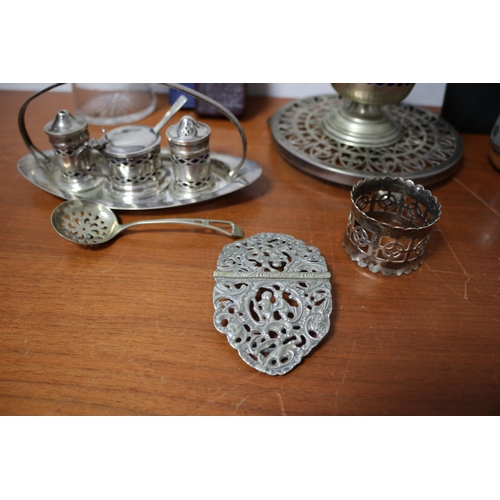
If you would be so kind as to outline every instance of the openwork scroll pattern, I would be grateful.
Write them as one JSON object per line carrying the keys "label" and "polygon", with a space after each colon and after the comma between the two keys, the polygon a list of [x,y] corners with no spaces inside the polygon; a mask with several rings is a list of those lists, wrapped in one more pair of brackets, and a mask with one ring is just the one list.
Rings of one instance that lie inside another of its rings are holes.
{"label": "openwork scroll pattern", "polygon": [[404,225],[404,227],[421,227],[432,218],[433,214],[424,204],[413,197],[403,192],[396,192],[379,190],[372,193],[365,193],[361,194],[356,198],[355,203],[358,209],[378,218],[378,215],[383,214],[391,216],[398,221],[400,225]]}
{"label": "openwork scroll pattern", "polygon": [[326,114],[340,106],[344,101],[336,95],[323,95],[297,101],[282,113],[278,126],[278,134],[296,153],[322,165],[347,172],[357,172],[365,174],[403,176],[428,171],[439,167],[456,155],[457,147],[457,139],[447,124],[434,115],[411,105],[400,104],[386,107],[387,112],[403,126],[404,138],[394,145],[380,148],[357,147],[346,145],[336,141],[323,132],[321,126]]}
{"label": "openwork scroll pattern", "polygon": [[[332,307],[331,287],[325,261],[317,249],[289,236],[264,233],[226,246],[220,256],[217,269],[226,274],[216,277],[213,299],[214,303],[214,323],[218,331],[225,334],[229,343],[246,363],[258,370],[269,375],[283,375],[295,367],[325,336],[329,330]],[[311,273],[300,277],[290,278],[290,273]],[[281,273],[282,279],[275,276]]]}
{"label": "openwork scroll pattern", "polygon": [[217,268],[224,271],[245,272],[257,271],[264,272],[326,272],[326,263],[324,258],[316,247],[308,246],[303,242],[290,236],[272,233],[259,233],[261,234],[225,246],[218,259]]}
{"label": "openwork scroll pattern", "polygon": [[368,267],[373,272],[381,272],[387,275],[393,274],[397,275],[406,274],[418,268],[424,260],[426,245],[430,238],[430,232],[433,225],[440,217],[441,207],[436,198],[420,185],[415,185],[412,181],[387,177],[362,181],[355,186],[351,192],[352,206],[342,244],[350,257],[362,267]]}
{"label": "openwork scroll pattern", "polygon": [[[350,254],[355,257],[361,267],[365,267],[371,265],[380,268],[386,263],[399,264],[409,264],[412,269],[416,269],[423,261],[425,256],[425,248],[430,236],[401,238],[396,240],[392,238],[379,238],[376,233],[361,225],[351,214],[349,218],[344,241],[344,245]],[[346,245],[346,240],[350,243]]]}

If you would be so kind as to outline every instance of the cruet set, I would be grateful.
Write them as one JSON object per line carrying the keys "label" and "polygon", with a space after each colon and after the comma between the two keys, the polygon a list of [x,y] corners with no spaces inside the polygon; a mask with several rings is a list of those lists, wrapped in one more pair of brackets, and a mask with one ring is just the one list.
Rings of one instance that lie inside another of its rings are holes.
{"label": "cruet set", "polygon": [[[34,147],[27,133],[24,121],[24,114],[29,100],[21,110],[19,120],[20,131],[26,144],[42,168],[47,161],[56,163],[60,174],[60,185],[65,191],[78,197],[101,185],[111,196],[132,202],[153,197],[168,188],[173,196],[184,197],[196,196],[212,187],[210,142],[211,130],[207,124],[197,121],[190,115],[182,116],[178,122],[168,127],[165,133],[170,160],[167,167],[161,157],[162,143],[161,131],[188,100],[185,96],[181,95],[156,126],[129,124],[107,131],[102,128],[102,138],[90,138],[86,119],[79,115],[74,116],[67,110],[59,110],[54,119],[45,125],[44,130],[53,149],[53,160]],[[246,159],[246,139],[243,129],[232,113],[219,103],[193,90],[178,84],[164,84],[183,91],[207,102],[215,107],[230,119],[240,132],[243,146],[243,155],[237,167],[230,172],[229,177],[235,177]],[[34,97],[55,87],[55,85],[41,92]]]}

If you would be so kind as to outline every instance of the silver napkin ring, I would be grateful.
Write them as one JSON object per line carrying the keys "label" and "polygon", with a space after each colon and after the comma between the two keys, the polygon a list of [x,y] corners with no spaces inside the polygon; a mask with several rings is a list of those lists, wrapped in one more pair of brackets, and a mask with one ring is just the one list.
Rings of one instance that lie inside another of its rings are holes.
{"label": "silver napkin ring", "polygon": [[421,185],[415,185],[413,181],[400,178],[385,177],[362,180],[351,189],[351,211],[342,242],[346,252],[361,267],[367,267],[372,272],[399,276],[410,273],[418,268],[424,261],[426,247],[434,224],[439,220],[441,213],[441,206],[436,198]]}
{"label": "silver napkin ring", "polygon": [[271,375],[284,375],[294,368],[329,332],[332,300],[330,277],[324,258],[316,247],[308,246],[302,241],[287,235],[272,233],[260,233],[249,238],[226,245],[219,257],[214,277],[216,282],[213,294],[214,312],[214,325],[219,332],[225,334],[229,343],[246,363],[261,372]]}

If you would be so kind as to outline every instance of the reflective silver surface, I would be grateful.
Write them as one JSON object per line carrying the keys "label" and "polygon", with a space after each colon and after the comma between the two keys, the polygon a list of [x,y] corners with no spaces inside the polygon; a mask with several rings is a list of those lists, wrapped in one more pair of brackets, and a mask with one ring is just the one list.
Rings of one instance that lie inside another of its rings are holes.
{"label": "reflective silver surface", "polygon": [[182,191],[191,192],[200,192],[209,188],[211,183],[210,166],[210,138],[211,130],[209,126],[201,122],[197,122],[193,117],[186,115],[177,124],[173,125],[167,129],[166,134],[171,154],[172,166],[172,171],[177,188]]}
{"label": "reflective silver surface", "polygon": [[93,156],[91,151],[82,151],[89,138],[86,120],[79,116],[75,117],[66,110],[60,110],[56,115],[55,119],[45,125],[44,129],[53,148],[56,162],[61,170],[62,178],[66,190],[77,192],[86,190],[97,186],[102,183],[103,179],[92,175]]}
{"label": "reflective silver surface", "polygon": [[[224,181],[228,184],[238,184],[239,172],[246,162],[247,140],[243,127],[233,113],[224,106],[211,98],[195,90],[179,84],[168,83],[161,84],[196,98],[215,108],[231,121],[240,134],[242,149],[242,155],[237,163],[231,162],[231,167],[226,169]],[[165,177],[156,180],[156,175],[152,174],[146,181],[147,187],[131,185],[131,189],[123,189],[121,185],[115,186],[117,192],[113,198],[125,205],[119,208],[131,208],[138,207],[152,208],[157,198],[161,197],[161,192],[166,183],[171,182]],[[38,166],[40,170],[50,175],[52,160],[33,144],[27,129],[25,118],[29,104],[40,96],[64,84],[58,83],[48,87],[28,98],[21,107],[18,116],[18,125],[21,136],[26,146],[33,156],[34,161]],[[204,199],[214,191],[220,188],[217,184],[216,174],[214,179],[203,193],[192,192],[181,194],[177,190],[174,194],[174,198],[192,201],[200,197]],[[182,97],[172,106],[172,113],[167,113],[163,119],[153,129],[154,133],[158,133],[161,128],[177,109],[182,106]],[[69,185],[61,186],[57,183],[58,190],[66,193],[69,188],[72,192],[85,191],[85,197],[92,186]],[[87,147],[91,149],[95,147],[100,150],[107,140],[106,135],[100,140],[92,139],[78,150],[77,155],[82,153],[82,149]],[[141,182],[142,175],[139,171],[137,177],[134,171],[132,177],[123,177],[122,172],[118,174],[121,182],[136,184]],[[87,166],[86,170],[96,176],[107,175],[94,170],[94,165]],[[75,194],[69,194],[69,198],[79,197]],[[156,192],[150,194],[150,187]],[[164,203],[158,207],[164,208]],[[144,203],[142,199],[148,199]],[[111,176],[110,181],[114,183]],[[124,163],[120,167],[125,167]]]}
{"label": "reflective silver surface", "polygon": [[362,179],[383,176],[401,177],[428,184],[442,180],[452,173],[452,169],[462,156],[463,146],[460,136],[453,127],[436,115],[420,108],[405,104],[386,106],[386,111],[395,121],[401,124],[403,131],[401,140],[392,146],[377,148],[348,146],[333,139],[322,130],[322,124],[326,115],[343,104],[344,100],[335,94],[312,97],[290,102],[277,111],[270,121],[271,132],[279,153],[291,164],[311,175],[337,183],[352,186]]}
{"label": "reflective silver surface", "polygon": [[413,83],[332,83],[332,85],[339,95],[345,98],[358,103],[367,105],[382,106],[398,103],[405,99],[412,90],[415,84]]}
{"label": "reflective silver surface", "polygon": [[132,222],[121,226],[112,210],[97,202],[88,200],[69,200],[56,207],[52,214],[51,219],[52,226],[59,235],[72,242],[84,245],[95,245],[108,242],[124,230],[139,225],[164,224],[181,224],[195,226],[219,232],[227,236],[235,238],[243,237],[244,233],[238,226],[231,221],[208,219],[175,218],[161,219],[151,219]]}
{"label": "reflective silver surface", "polygon": [[402,127],[383,109],[385,105],[398,103],[410,93],[414,85],[409,83],[333,83],[332,85],[341,97],[345,97],[345,104],[339,108],[334,109],[325,116],[322,125],[324,132],[333,139],[345,144],[368,147],[382,147],[389,146],[399,141],[402,135]]}
{"label": "reflective silver surface", "polygon": [[213,294],[214,314],[214,324],[217,330],[225,335],[229,343],[247,364],[259,371],[271,375],[284,375],[294,368],[329,332],[332,301],[330,277],[325,260],[318,249],[288,235],[272,233],[261,233],[251,237],[225,246],[219,257],[214,275],[216,283]]}
{"label": "reflective silver surface", "polygon": [[[115,193],[116,197],[134,202],[157,195],[167,175],[161,160],[161,136],[159,132],[182,106],[186,102],[187,98],[181,95],[154,128],[143,125],[127,125],[119,127],[107,132],[103,129],[104,135],[100,139],[85,141],[75,153],[78,160],[83,160],[79,163],[80,171],[89,174],[102,182],[102,177],[106,177],[108,181],[108,188]],[[92,161],[92,157],[97,154],[103,156],[106,161],[97,169],[97,163]]]}
{"label": "reflective silver surface", "polygon": [[241,158],[214,152],[211,153],[211,164],[213,183],[208,190],[192,195],[177,191],[172,181],[170,153],[168,149],[161,149],[161,156],[162,163],[167,173],[159,190],[153,197],[141,199],[130,199],[116,193],[109,188],[109,183],[105,182],[96,187],[75,193],[67,189],[59,168],[54,160],[54,151],[44,151],[45,158],[36,159],[32,154],[25,155],[18,163],[18,169],[23,176],[38,187],[54,195],[64,199],[88,199],[100,202],[109,208],[125,210],[139,210],[168,208],[202,202],[217,198],[241,189],[255,182],[261,175],[262,169],[258,164],[251,160],[246,159],[234,177],[230,177],[239,166]]}
{"label": "reflective silver surface", "polygon": [[351,191],[351,210],[342,243],[347,254],[362,267],[367,267],[372,272],[399,276],[410,273],[418,268],[424,261],[426,248],[433,225],[439,220],[441,213],[441,206],[431,192],[409,180],[387,177],[362,180]]}

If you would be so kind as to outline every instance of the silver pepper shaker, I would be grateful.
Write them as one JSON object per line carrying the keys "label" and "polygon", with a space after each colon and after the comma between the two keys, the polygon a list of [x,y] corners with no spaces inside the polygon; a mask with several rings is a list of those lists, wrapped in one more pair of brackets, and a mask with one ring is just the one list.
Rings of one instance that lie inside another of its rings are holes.
{"label": "silver pepper shaker", "polygon": [[174,180],[175,178],[175,188],[185,192],[189,192],[193,193],[207,189],[212,185],[212,181],[210,169],[210,135],[211,131],[209,126],[203,123],[195,121],[191,116],[184,116],[179,123],[173,125],[167,129],[166,134],[169,144]]}
{"label": "silver pepper shaker", "polygon": [[75,117],[66,110],[61,110],[57,114],[54,120],[46,124],[44,129],[54,150],[56,160],[61,172],[63,181],[69,184],[72,189],[76,191],[94,187],[102,182],[101,178],[90,176],[87,172],[91,167],[91,152],[86,150],[77,155],[79,149],[86,144],[89,139],[89,135],[85,119],[81,117]]}

